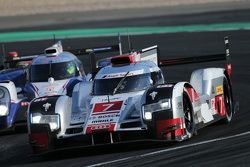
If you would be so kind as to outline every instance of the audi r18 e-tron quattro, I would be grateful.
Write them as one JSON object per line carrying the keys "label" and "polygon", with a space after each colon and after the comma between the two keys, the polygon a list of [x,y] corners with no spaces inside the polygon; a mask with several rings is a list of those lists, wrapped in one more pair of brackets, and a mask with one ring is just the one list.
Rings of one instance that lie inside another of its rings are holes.
{"label": "audi r18 e-tron quattro", "polygon": [[[35,153],[44,152],[57,148],[64,139],[77,136],[82,138],[81,144],[88,145],[94,145],[112,143],[117,143],[129,140],[142,139],[146,139],[168,141],[182,141],[190,138],[201,128],[216,121],[230,122],[232,118],[234,106],[233,105],[232,87],[230,79],[231,71],[231,66],[229,58],[228,39],[225,37],[226,50],[226,54],[222,54],[190,58],[186,58],[166,60],[159,60],[157,46],[151,47],[127,54],[112,57],[108,66],[101,68],[94,78],[93,82],[80,82],[75,86],[71,97],[67,96],[58,96],[34,99],[29,106],[28,120],[29,130],[29,140]],[[163,74],[159,66],[179,64],[220,60],[227,60],[226,69],[222,68],[208,68],[195,70],[192,74],[189,82],[166,83],[163,77]]]}

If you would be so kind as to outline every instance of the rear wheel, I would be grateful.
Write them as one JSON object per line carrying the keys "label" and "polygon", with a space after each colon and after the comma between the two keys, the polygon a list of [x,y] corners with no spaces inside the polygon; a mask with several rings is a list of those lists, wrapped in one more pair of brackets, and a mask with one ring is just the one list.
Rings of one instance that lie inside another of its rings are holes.
{"label": "rear wheel", "polygon": [[232,95],[229,83],[226,77],[225,77],[223,81],[224,98],[225,114],[225,118],[223,120],[224,123],[228,123],[231,122],[233,114],[233,106]]}
{"label": "rear wheel", "polygon": [[183,97],[183,108],[185,125],[186,133],[188,136],[189,139],[195,132],[195,129],[194,116],[192,104],[188,95],[184,90]]}

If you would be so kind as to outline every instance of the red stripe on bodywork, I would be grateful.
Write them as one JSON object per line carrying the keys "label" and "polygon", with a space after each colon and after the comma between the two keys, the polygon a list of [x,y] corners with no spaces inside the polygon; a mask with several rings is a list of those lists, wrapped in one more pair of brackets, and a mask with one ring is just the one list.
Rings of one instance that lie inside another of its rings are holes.
{"label": "red stripe on bodywork", "polygon": [[200,100],[200,98],[197,92],[191,87],[187,87],[186,89],[191,101],[192,102]]}
{"label": "red stripe on bodywork", "polygon": [[225,116],[225,109],[224,98],[221,94],[220,96],[216,96],[215,99],[215,108],[217,112],[220,116]]}
{"label": "red stripe on bodywork", "polygon": [[186,89],[188,94],[190,98],[191,102],[193,102],[193,92],[191,87],[187,88]]}
{"label": "red stripe on bodywork", "polygon": [[113,102],[97,103],[95,105],[93,111],[93,113],[104,112],[111,111],[115,111],[120,110],[122,105],[123,101],[113,101]]}
{"label": "red stripe on bodywork", "polygon": [[162,139],[164,137],[168,139],[170,137],[174,138],[172,137],[173,133],[172,133],[173,131],[175,136],[184,135],[184,127],[182,122],[182,118],[175,118],[177,119],[160,120],[159,119],[156,123],[156,128],[157,138]]}
{"label": "red stripe on bodywork", "polygon": [[230,77],[232,72],[232,68],[231,64],[227,64],[226,69],[227,72]]}
{"label": "red stripe on bodywork", "polygon": [[44,132],[45,133],[33,133],[29,135],[29,139],[33,145],[34,142],[34,146],[38,145],[40,148],[41,146],[46,150],[48,150],[48,144],[49,146],[48,137],[48,133]]}
{"label": "red stripe on bodywork", "polygon": [[200,98],[197,92],[194,90],[194,101],[196,101],[200,100]]}

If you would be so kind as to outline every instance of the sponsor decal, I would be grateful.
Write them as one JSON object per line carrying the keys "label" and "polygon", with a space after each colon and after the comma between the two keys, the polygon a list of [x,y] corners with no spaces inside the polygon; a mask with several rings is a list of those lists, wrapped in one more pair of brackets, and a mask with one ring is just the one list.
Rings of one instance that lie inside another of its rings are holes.
{"label": "sponsor decal", "polygon": [[223,89],[222,85],[220,85],[216,87],[216,95],[224,94],[223,93]]}
{"label": "sponsor decal", "polygon": [[92,113],[89,117],[87,125],[86,132],[88,134],[96,130],[103,130],[114,131],[116,123],[119,119],[120,115],[120,111],[122,107],[123,103],[123,101],[111,101],[113,102],[108,102],[96,103],[93,108]]}
{"label": "sponsor decal", "polygon": [[137,70],[133,71],[130,71],[127,75],[127,72],[118,73],[106,74],[105,74],[100,78],[104,79],[113,78],[117,78],[124,77],[126,74],[126,76],[130,76],[142,74],[144,73],[144,70]]}
{"label": "sponsor decal", "polygon": [[108,129],[112,126],[109,124],[96,124],[98,125],[93,125],[89,126],[91,127],[91,130],[104,129]]}
{"label": "sponsor decal", "polygon": [[91,121],[91,124],[105,123],[109,122],[113,122],[117,120],[120,116],[120,114],[118,113],[111,113],[111,114],[95,115],[90,116],[89,121]]}
{"label": "sponsor decal", "polygon": [[[116,74],[111,74],[105,75],[102,77],[103,79],[108,78],[116,78],[123,77],[127,74],[125,73],[114,73]],[[133,74],[134,73],[130,73],[126,76],[132,76]]]}
{"label": "sponsor decal", "polygon": [[47,111],[51,106],[51,104],[50,103],[46,103],[42,106],[44,107],[46,112],[47,112]]}
{"label": "sponsor decal", "polygon": [[212,98],[211,101],[211,110],[214,112],[211,114],[215,115],[213,114],[217,114],[217,112],[215,106],[215,98]]}
{"label": "sponsor decal", "polygon": [[165,85],[160,85],[156,87],[158,88],[168,88],[173,87],[173,84],[163,84]]}
{"label": "sponsor decal", "polygon": [[212,98],[211,101],[211,108],[215,109],[215,98]]}
{"label": "sponsor decal", "polygon": [[151,96],[152,100],[154,100],[156,96],[156,95],[159,93],[154,91],[149,94]]}
{"label": "sponsor decal", "polygon": [[47,100],[49,98],[41,98],[34,100],[34,102],[38,102]]}
{"label": "sponsor decal", "polygon": [[105,98],[101,99],[102,102],[113,101],[121,99],[117,97],[113,98],[114,97],[110,98]]}
{"label": "sponsor decal", "polygon": [[92,124],[87,127],[86,132],[88,134],[92,132],[93,131],[99,130],[103,130],[114,131],[115,125],[115,123],[105,123],[101,124]]}
{"label": "sponsor decal", "polygon": [[94,105],[93,114],[102,112],[106,112],[119,111],[121,109],[123,101],[115,101],[111,102],[97,103]]}

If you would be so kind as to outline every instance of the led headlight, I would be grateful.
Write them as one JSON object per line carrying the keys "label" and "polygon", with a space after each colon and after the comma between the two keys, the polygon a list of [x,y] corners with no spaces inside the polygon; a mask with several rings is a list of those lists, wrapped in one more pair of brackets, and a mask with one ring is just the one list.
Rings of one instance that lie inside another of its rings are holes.
{"label": "led headlight", "polygon": [[9,110],[7,105],[3,104],[0,104],[0,116],[7,116],[9,114]]}
{"label": "led headlight", "polygon": [[147,111],[147,112],[144,113],[144,116],[146,120],[151,120],[152,118],[152,112]]}
{"label": "led headlight", "polygon": [[31,123],[34,124],[49,124],[51,131],[54,131],[60,128],[59,117],[59,115],[43,115],[40,113],[35,113],[31,114]]}
{"label": "led headlight", "polygon": [[145,120],[151,120],[152,118],[152,113],[158,111],[164,110],[171,109],[171,100],[169,99],[163,99],[156,103],[149,104],[142,106],[143,115]]}

